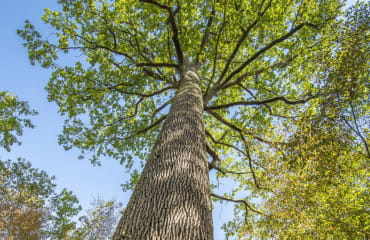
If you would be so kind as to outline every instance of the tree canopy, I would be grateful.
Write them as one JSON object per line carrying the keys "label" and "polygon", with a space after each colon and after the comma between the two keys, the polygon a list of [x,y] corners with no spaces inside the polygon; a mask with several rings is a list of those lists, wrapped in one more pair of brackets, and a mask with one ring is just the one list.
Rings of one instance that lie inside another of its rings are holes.
{"label": "tree canopy", "polygon": [[[77,148],[81,150],[81,157],[88,156],[95,165],[102,156],[116,158],[129,170],[140,169],[154,142],[179,87],[182,71],[186,68],[193,68],[199,76],[204,105],[204,118],[210,169],[216,169],[218,179],[229,177],[240,186],[228,195],[211,194],[214,198],[238,202],[237,210],[250,211],[246,222],[238,218],[224,227],[229,234],[240,233],[239,238],[251,236],[288,238],[292,236],[332,237],[367,236],[368,187],[364,181],[369,172],[363,170],[369,159],[369,133],[366,124],[369,114],[368,50],[367,41],[369,33],[368,4],[358,4],[343,17],[343,1],[259,0],[184,1],[126,0],[105,1],[101,0],[59,0],[61,10],[46,9],[42,19],[55,30],[45,39],[29,21],[18,33],[25,41],[31,62],[54,70],[47,87],[50,101],[58,103],[60,113],[67,117],[59,141],[66,149]],[[345,214],[339,220],[327,219],[339,211]],[[133,186],[139,176],[137,170],[132,172]],[[249,196],[238,200],[232,198],[243,193]],[[349,209],[341,208],[344,203]]]}
{"label": "tree canopy", "polygon": [[[226,132],[224,139],[233,146],[242,139],[230,136],[235,132],[242,132],[252,141],[267,143],[272,142],[262,137],[278,113],[295,111],[295,104],[306,102],[317,94],[319,85],[303,73],[309,71],[316,73],[305,62],[312,58],[324,40],[325,32],[332,26],[341,5],[339,1],[207,1],[107,1],[83,0],[79,1],[59,1],[62,11],[46,10],[43,20],[55,28],[54,38],[43,39],[29,22],[19,33],[26,41],[32,63],[39,63],[44,67],[54,70],[48,85],[49,99],[59,105],[61,113],[68,116],[59,142],[67,148],[76,147],[85,152],[93,152],[92,161],[103,154],[117,158],[131,166],[132,154],[142,159],[152,144],[159,125],[165,117],[166,108],[174,94],[179,80],[178,71],[185,61],[197,66],[206,102],[206,122],[208,133],[217,138]],[[61,57],[64,53],[82,57],[73,58],[76,64],[64,66]],[[251,132],[252,124],[257,125]]]}

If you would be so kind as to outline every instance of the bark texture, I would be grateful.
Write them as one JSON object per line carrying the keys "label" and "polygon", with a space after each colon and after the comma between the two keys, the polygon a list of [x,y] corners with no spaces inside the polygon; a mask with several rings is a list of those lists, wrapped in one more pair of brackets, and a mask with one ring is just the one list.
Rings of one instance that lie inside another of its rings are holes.
{"label": "bark texture", "polygon": [[203,117],[203,103],[201,91],[199,85],[199,79],[195,71],[186,70],[183,75],[178,92],[174,99],[168,115],[144,168],[140,179],[127,206],[114,235],[112,240],[213,240],[212,211],[211,207],[210,192]]}

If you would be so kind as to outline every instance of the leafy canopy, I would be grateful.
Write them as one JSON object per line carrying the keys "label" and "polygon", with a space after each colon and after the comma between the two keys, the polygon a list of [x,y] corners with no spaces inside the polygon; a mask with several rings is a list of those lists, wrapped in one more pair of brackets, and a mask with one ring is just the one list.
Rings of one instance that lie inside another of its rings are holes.
{"label": "leafy canopy", "polygon": [[[144,159],[150,148],[178,85],[180,71],[187,65],[195,66],[202,80],[201,87],[205,97],[207,131],[215,138],[223,137],[231,145],[241,141],[241,137],[234,137],[234,131],[247,135],[249,141],[261,141],[266,129],[270,129],[276,113],[297,111],[284,103],[294,104],[304,102],[317,93],[320,83],[314,83],[301,71],[315,71],[304,64],[308,59],[312,58],[322,42],[322,37],[338,14],[342,2],[333,0],[323,1],[267,0],[254,1],[183,1],[125,0],[108,1],[100,0],[59,0],[61,9],[57,11],[46,9],[42,19],[56,30],[46,40],[37,32],[32,24],[27,21],[24,30],[18,31],[28,49],[31,62],[54,70],[48,85],[49,100],[58,103],[61,114],[68,116],[58,142],[68,149],[76,147],[82,150],[81,158],[90,152],[93,163],[97,163],[100,156],[110,156],[126,163],[129,169],[132,165],[132,156]],[[283,68],[294,60],[289,69]],[[270,103],[275,107],[264,107]],[[229,108],[223,105],[233,103]]]}

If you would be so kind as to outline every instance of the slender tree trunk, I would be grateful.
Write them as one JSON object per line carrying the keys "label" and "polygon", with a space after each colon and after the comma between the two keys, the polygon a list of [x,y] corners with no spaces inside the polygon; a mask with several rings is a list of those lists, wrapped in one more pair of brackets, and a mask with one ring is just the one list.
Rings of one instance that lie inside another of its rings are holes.
{"label": "slender tree trunk", "polygon": [[158,239],[165,240],[213,240],[212,211],[211,207],[208,168],[205,145],[205,135],[203,117],[203,103],[201,91],[199,85],[199,79],[195,71],[187,70],[183,74],[178,92],[173,101],[170,111],[144,168],[140,179],[125,210],[113,237],[114,240],[154,240]]}

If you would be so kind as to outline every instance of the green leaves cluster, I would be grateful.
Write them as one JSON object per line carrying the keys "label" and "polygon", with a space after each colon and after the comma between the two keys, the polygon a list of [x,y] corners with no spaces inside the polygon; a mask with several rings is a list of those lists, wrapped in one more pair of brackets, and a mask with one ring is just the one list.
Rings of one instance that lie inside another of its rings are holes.
{"label": "green leaves cluster", "polygon": [[14,144],[19,144],[22,142],[16,137],[22,136],[24,127],[33,128],[34,126],[28,116],[32,116],[37,114],[36,110],[31,110],[27,102],[21,100],[17,97],[13,95],[6,91],[0,91],[0,147],[4,148],[8,151],[10,151],[10,147]]}

